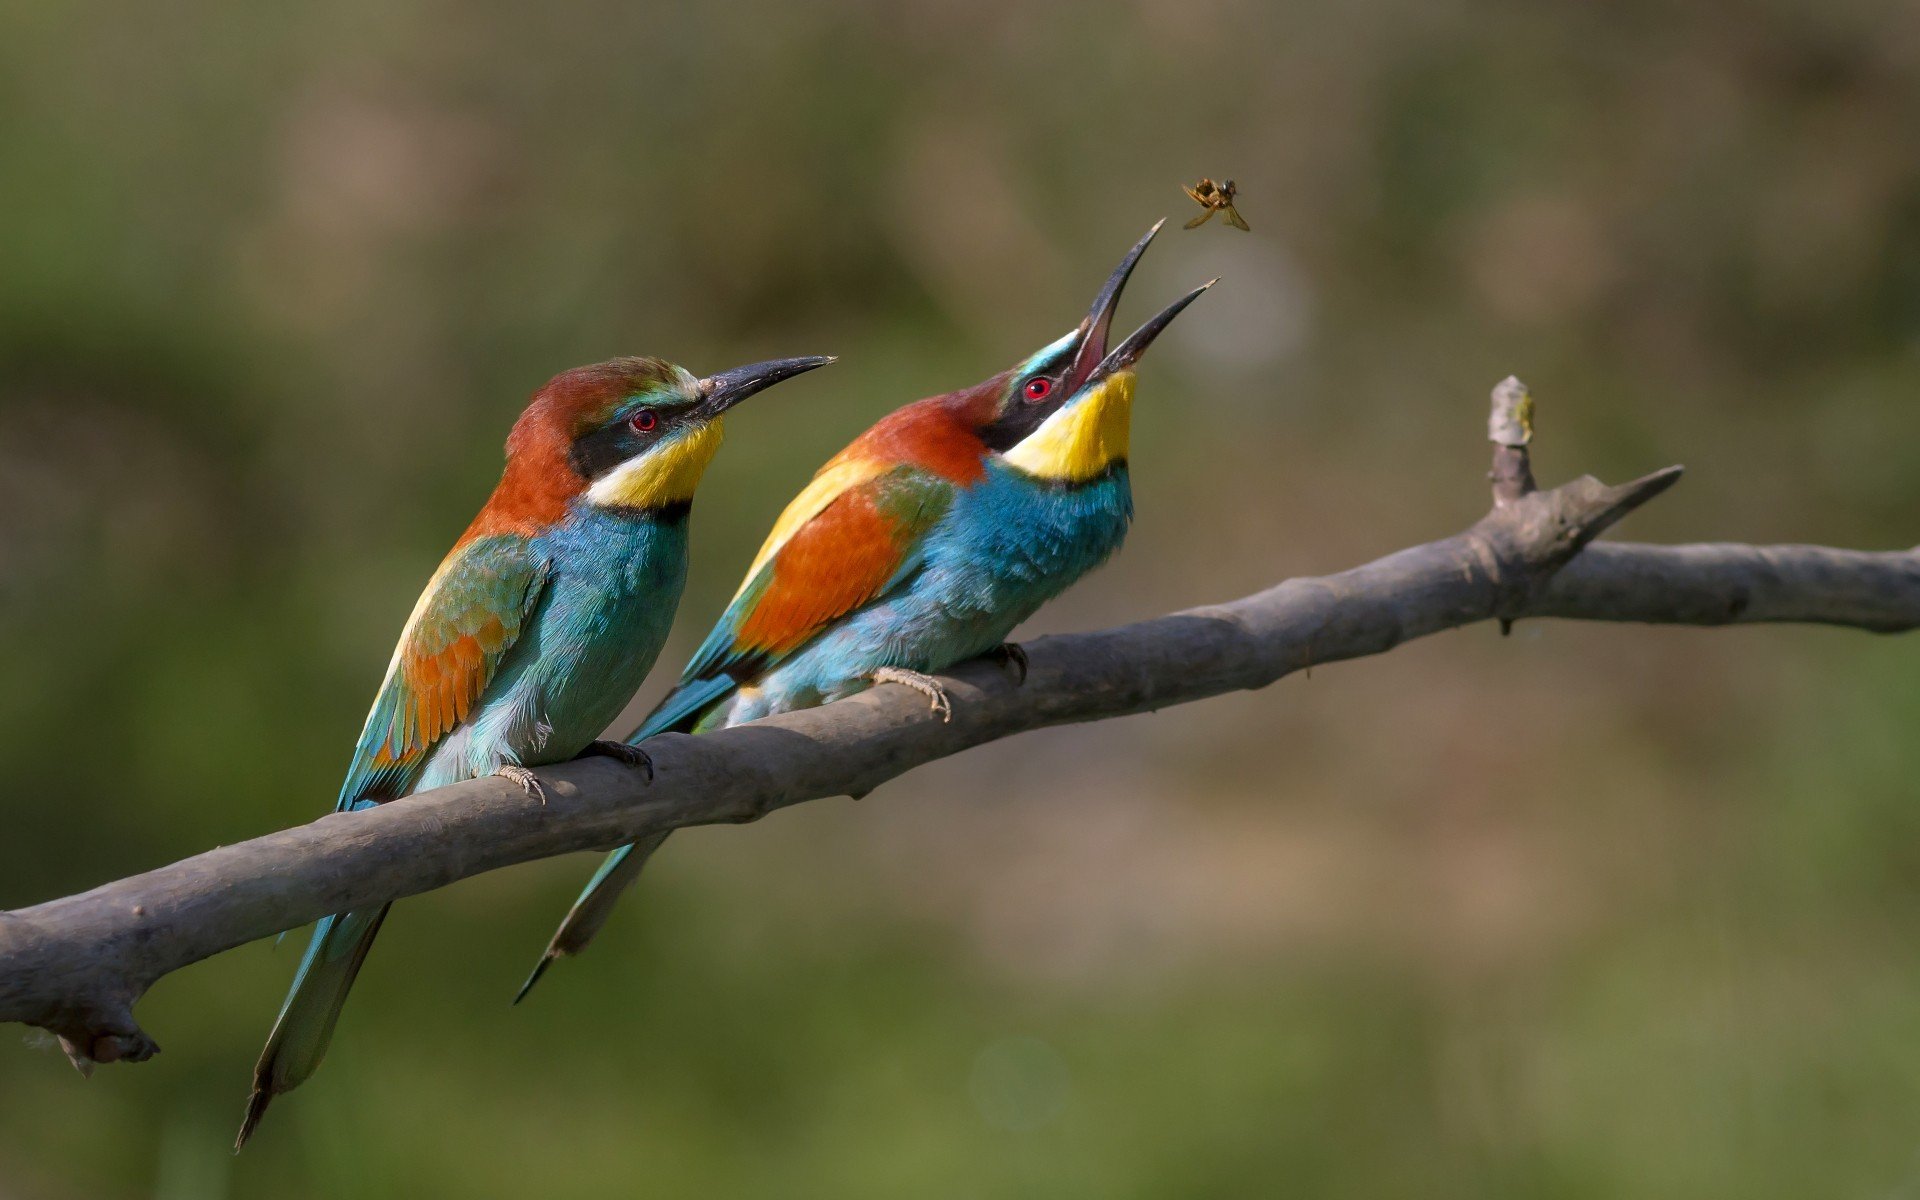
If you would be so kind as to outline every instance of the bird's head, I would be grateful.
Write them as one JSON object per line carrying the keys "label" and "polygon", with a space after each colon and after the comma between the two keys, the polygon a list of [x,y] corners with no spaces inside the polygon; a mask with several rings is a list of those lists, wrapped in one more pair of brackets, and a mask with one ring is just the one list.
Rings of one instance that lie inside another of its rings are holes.
{"label": "bird's head", "polygon": [[1168,306],[1110,350],[1107,343],[1119,299],[1132,270],[1165,221],[1157,222],[1131,249],[1102,286],[1086,318],[1077,327],[982,387],[983,441],[1010,464],[1042,479],[1078,484],[1099,475],[1126,458],[1135,365],[1151,343],[1183,309],[1216,281],[1200,286]]}
{"label": "bird's head", "polygon": [[723,437],[724,414],[737,403],[779,382],[833,361],[830,357],[789,358],[757,363],[702,378],[657,357],[630,357],[568,370],[550,380],[537,394],[508,437],[508,469],[497,497],[519,507],[547,509],[527,514],[534,519],[555,520],[565,505],[578,497],[597,507],[651,512],[684,510]]}

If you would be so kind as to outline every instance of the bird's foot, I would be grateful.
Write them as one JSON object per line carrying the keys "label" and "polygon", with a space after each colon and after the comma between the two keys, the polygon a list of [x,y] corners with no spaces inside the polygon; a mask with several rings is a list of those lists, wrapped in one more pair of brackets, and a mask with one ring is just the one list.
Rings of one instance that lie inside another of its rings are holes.
{"label": "bird's foot", "polygon": [[600,756],[612,758],[628,767],[642,770],[648,783],[654,782],[655,774],[653,762],[649,754],[639,747],[623,741],[607,740],[595,740],[582,752],[581,757]]}
{"label": "bird's foot", "polygon": [[1015,671],[1016,685],[1023,685],[1027,678],[1029,669],[1029,661],[1027,653],[1019,643],[1006,642],[986,652],[985,657],[1004,667],[1010,667]]}
{"label": "bird's foot", "polygon": [[929,698],[929,711],[939,714],[944,722],[950,722],[952,713],[951,704],[944,686],[935,678],[926,674],[902,668],[888,666],[878,669],[871,678],[875,684],[888,683],[897,683],[916,691]]}
{"label": "bird's foot", "polygon": [[533,771],[525,767],[512,764],[505,764],[496,769],[492,774],[516,782],[528,796],[538,800],[543,807],[547,802],[547,795],[543,785]]}

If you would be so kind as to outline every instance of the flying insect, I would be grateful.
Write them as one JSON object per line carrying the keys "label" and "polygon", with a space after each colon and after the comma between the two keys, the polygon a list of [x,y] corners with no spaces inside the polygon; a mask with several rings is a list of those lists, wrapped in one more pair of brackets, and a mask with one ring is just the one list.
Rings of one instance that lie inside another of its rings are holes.
{"label": "flying insect", "polygon": [[1201,215],[1192,219],[1185,224],[1184,228],[1193,229],[1207,222],[1217,213],[1224,213],[1226,221],[1234,227],[1244,231],[1251,231],[1249,227],[1233,205],[1237,190],[1234,180],[1228,179],[1218,183],[1209,178],[1203,177],[1198,183],[1190,187],[1183,185],[1183,189],[1189,197],[1203,208]]}

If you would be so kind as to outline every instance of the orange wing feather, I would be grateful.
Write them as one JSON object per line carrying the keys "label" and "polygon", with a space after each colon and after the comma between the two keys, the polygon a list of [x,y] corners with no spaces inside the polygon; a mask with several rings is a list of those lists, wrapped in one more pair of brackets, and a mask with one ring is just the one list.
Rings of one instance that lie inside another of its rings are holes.
{"label": "orange wing feather", "polygon": [[422,596],[396,650],[392,666],[363,731],[339,801],[343,807],[366,798],[388,799],[408,791],[435,746],[474,710],[538,600],[546,580],[547,565],[531,556],[523,540],[496,536],[467,542],[451,554]]}
{"label": "orange wing feather", "polygon": [[812,636],[822,624],[855,609],[875,597],[899,569],[914,529],[882,511],[872,488],[861,487],[842,494],[790,538],[769,564],[770,576],[758,600],[739,627],[735,639],[741,646],[776,656],[785,655]]}
{"label": "orange wing feather", "polygon": [[875,424],[828,462],[782,516],[731,604],[683,673],[682,684],[727,673],[741,679],[801,647],[833,622],[870,603],[913,568],[921,540],[951,502],[956,489],[984,476],[986,447],[976,429],[1006,380],[997,376],[979,387],[906,405]]}
{"label": "orange wing feather", "polygon": [[740,679],[793,652],[834,622],[881,596],[890,585],[911,572],[926,533],[951,504],[955,488],[950,481],[918,467],[901,465],[848,487],[785,538],[743,587],[682,676],[682,683],[728,673]]}

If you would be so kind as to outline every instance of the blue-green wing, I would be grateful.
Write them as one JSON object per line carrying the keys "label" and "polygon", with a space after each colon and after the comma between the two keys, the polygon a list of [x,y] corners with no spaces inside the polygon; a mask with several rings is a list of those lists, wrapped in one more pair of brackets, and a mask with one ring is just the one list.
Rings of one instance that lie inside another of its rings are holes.
{"label": "blue-green wing", "polygon": [[390,799],[404,794],[415,784],[434,747],[472,711],[536,608],[550,574],[550,564],[525,538],[514,535],[493,535],[457,545],[428,584],[406,626],[361,735],[337,807],[345,810],[361,799]]}

